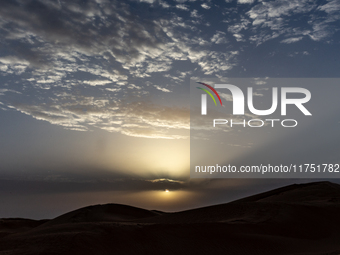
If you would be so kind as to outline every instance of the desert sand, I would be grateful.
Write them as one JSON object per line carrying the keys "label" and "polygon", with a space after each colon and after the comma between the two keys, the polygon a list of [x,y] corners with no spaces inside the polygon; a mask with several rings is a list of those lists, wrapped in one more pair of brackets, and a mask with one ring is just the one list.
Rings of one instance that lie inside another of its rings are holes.
{"label": "desert sand", "polygon": [[173,213],[169,213],[147,210],[126,205],[114,204],[97,205],[85,207],[62,215],[52,220],[6,219],[0,219],[0,254],[99,254],[226,254],[235,255],[294,254],[305,255],[320,254],[336,255],[340,254],[340,185],[329,182],[316,182],[307,184],[295,184],[224,204]]}

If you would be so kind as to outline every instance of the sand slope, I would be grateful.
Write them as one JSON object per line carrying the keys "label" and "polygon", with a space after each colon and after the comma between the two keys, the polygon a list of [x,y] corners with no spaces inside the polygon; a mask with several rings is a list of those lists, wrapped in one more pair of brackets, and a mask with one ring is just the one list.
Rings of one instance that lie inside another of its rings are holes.
{"label": "sand slope", "polygon": [[[67,213],[47,222],[18,219],[10,231],[5,232],[0,238],[0,254],[233,254],[255,254],[327,254],[331,255],[340,254],[340,185],[327,182],[319,182],[310,184],[292,185],[242,199],[229,203],[175,213],[164,213],[146,210],[135,207],[113,204],[90,206]],[[6,225],[12,219],[1,219],[0,226]]]}

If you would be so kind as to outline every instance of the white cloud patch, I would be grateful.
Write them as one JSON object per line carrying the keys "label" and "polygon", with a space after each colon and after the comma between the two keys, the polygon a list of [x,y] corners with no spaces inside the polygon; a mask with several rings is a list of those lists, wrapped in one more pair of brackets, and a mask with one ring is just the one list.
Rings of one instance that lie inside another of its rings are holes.
{"label": "white cloud patch", "polygon": [[[0,96],[5,95],[6,92],[10,92],[19,94],[23,94],[21,92],[10,89],[0,89]],[[0,104],[4,105],[3,104],[3,103],[0,102]]]}
{"label": "white cloud patch", "polygon": [[221,93],[219,93],[220,97],[226,100],[227,101],[233,101],[233,98],[231,94]]}
{"label": "white cloud patch", "polygon": [[257,92],[253,92],[253,96],[258,96],[262,97],[264,95],[262,94]]}
{"label": "white cloud patch", "polygon": [[226,33],[225,33],[221,31],[216,31],[216,32],[212,38],[211,37],[211,42],[218,44],[224,44],[228,42],[226,38]]}
{"label": "white cloud patch", "polygon": [[289,44],[297,42],[301,40],[302,40],[303,37],[295,37],[291,38],[288,38],[281,41],[281,43],[284,43]]}
{"label": "white cloud patch", "polygon": [[332,1],[328,1],[328,3],[318,7],[318,10],[325,11],[325,12],[330,14],[335,13],[340,11],[340,1],[338,0],[330,0]]}
{"label": "white cloud patch", "polygon": [[122,89],[118,88],[105,88],[105,90],[112,92],[118,92]]}
{"label": "white cloud patch", "polygon": [[177,4],[176,7],[177,8],[181,10],[188,11],[189,11],[189,9],[187,5],[181,4]]}
{"label": "white cloud patch", "polygon": [[166,1],[159,0],[158,3],[164,8],[170,8],[170,5],[165,2]]}
{"label": "white cloud patch", "polygon": [[46,121],[52,124],[61,126],[69,130],[84,131],[90,130],[94,127],[102,129],[111,132],[118,132],[130,136],[150,138],[179,139],[185,139],[188,137],[181,134],[176,134],[176,130],[189,130],[189,110],[185,108],[173,107],[168,107],[142,102],[135,102],[124,104],[117,102],[111,102],[106,99],[96,99],[93,97],[82,97],[76,98],[70,95],[68,96],[64,95],[65,101],[48,105],[38,105],[14,104],[7,107],[15,109],[36,119]]}
{"label": "white cloud patch", "polygon": [[257,85],[263,85],[267,84],[268,77],[264,78],[254,78],[254,83]]}
{"label": "white cloud patch", "polygon": [[215,73],[232,69],[234,63],[232,62],[234,58],[238,55],[238,51],[234,51],[223,53],[212,51],[208,53],[206,53],[204,57],[203,55],[202,57],[198,63],[201,67],[204,74],[209,75]]}
{"label": "white cloud patch", "polygon": [[190,14],[190,17],[196,18],[200,18],[204,15],[199,15],[197,10],[193,10]]}
{"label": "white cloud patch", "polygon": [[238,0],[236,1],[240,4],[251,4],[255,1],[253,0]]}
{"label": "white cloud patch", "polygon": [[108,80],[91,80],[87,81],[84,81],[82,82],[91,86],[101,86],[106,85],[112,83],[112,81]]}
{"label": "white cloud patch", "polygon": [[206,3],[202,3],[204,4],[201,4],[201,7],[205,9],[209,9],[212,7]]}
{"label": "white cloud patch", "polygon": [[[308,35],[312,40],[319,41],[324,39],[334,33],[334,31],[331,24],[339,20],[340,16],[334,15],[329,16],[321,15],[317,16],[322,10],[333,15],[333,10],[337,10],[337,3],[331,2],[325,5],[317,7],[316,2],[308,0],[277,0],[268,2],[261,1],[246,13],[252,21],[252,25],[256,28],[256,34],[251,37],[251,41],[255,42],[259,45],[267,41],[278,37],[282,35],[289,36],[290,38],[282,40],[282,43],[292,43],[303,36]],[[304,25],[308,29],[301,29],[301,23],[291,21],[301,16],[302,15],[307,18]],[[269,28],[272,32],[265,32],[260,30],[261,29]],[[320,12],[315,12],[315,9]]]}
{"label": "white cloud patch", "polygon": [[19,75],[25,72],[27,68],[30,64],[30,62],[24,59],[14,56],[6,56],[4,57],[0,57],[0,62],[2,65],[0,66],[0,70],[6,73],[11,74],[15,73],[15,74]]}
{"label": "white cloud patch", "polygon": [[164,88],[157,85],[154,85],[154,87],[158,90],[162,91],[163,92],[172,92],[168,89]]}

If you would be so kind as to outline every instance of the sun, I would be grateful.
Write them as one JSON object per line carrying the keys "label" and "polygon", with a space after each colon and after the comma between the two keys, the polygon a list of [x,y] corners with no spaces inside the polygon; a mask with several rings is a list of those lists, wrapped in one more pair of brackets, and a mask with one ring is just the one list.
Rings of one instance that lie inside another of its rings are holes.
{"label": "sun", "polygon": [[164,189],[166,190],[164,191],[168,193],[170,191],[168,189]]}

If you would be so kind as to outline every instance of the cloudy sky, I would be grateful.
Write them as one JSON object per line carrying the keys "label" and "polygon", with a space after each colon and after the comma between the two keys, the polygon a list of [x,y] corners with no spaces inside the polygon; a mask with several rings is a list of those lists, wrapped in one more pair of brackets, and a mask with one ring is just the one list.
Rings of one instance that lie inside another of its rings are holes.
{"label": "cloudy sky", "polygon": [[223,77],[322,78],[338,78],[340,67],[339,35],[340,21],[340,0],[276,0],[272,1],[250,0],[203,1],[197,0],[133,0],[129,1],[91,0],[78,1],[50,0],[1,0],[0,7],[0,185],[1,217],[53,217],[68,210],[91,204],[112,202],[129,204],[146,208],[172,211],[225,202],[246,195],[291,183],[309,180],[267,180],[189,180],[190,139],[189,104],[190,77],[202,77],[219,78]]}

